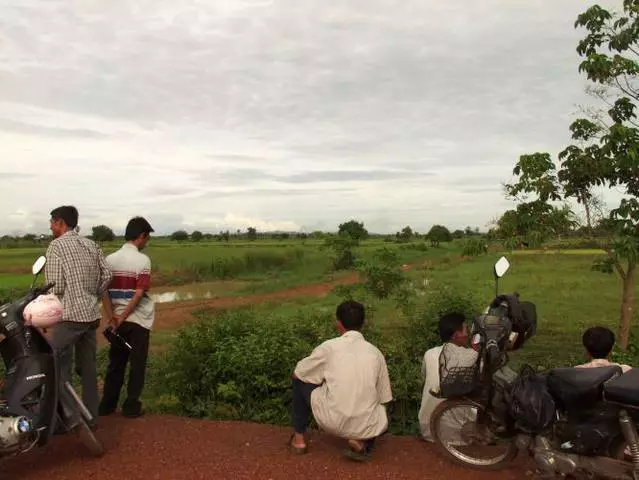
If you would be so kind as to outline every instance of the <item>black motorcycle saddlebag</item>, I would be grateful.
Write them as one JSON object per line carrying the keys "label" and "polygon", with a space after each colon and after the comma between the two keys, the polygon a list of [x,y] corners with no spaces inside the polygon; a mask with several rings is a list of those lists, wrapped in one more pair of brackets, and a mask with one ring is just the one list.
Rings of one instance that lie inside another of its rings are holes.
{"label": "black motorcycle saddlebag", "polygon": [[510,392],[510,415],[514,422],[515,427],[525,432],[536,434],[541,433],[551,425],[555,416],[556,408],[554,400],[548,389],[544,375],[536,373],[532,367],[527,365],[522,368],[519,376],[513,383]]}

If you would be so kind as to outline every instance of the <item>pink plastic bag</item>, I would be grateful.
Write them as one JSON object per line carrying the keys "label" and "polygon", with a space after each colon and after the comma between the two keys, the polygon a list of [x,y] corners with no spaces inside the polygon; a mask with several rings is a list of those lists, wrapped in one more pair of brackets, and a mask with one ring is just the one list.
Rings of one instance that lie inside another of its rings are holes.
{"label": "pink plastic bag", "polygon": [[40,295],[26,306],[23,313],[23,317],[27,325],[31,325],[37,328],[48,328],[60,322],[63,316],[64,309],[61,302],[55,294],[48,294],[44,295]]}

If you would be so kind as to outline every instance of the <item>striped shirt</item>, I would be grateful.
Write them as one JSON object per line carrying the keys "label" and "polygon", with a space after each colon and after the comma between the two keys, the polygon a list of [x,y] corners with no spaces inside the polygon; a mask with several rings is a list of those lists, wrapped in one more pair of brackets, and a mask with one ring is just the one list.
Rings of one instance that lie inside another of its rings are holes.
{"label": "striped shirt", "polygon": [[96,243],[85,237],[79,235],[72,230],[51,241],[46,253],[45,277],[47,282],[56,282],[52,292],[62,299],[64,311],[62,320],[70,322],[92,322],[101,319],[101,310],[100,303],[102,295],[111,280],[112,276],[101,250]]}
{"label": "striped shirt", "polygon": [[[114,312],[117,316],[122,313],[135,294],[136,289],[150,290],[151,264],[149,257],[138,250],[136,246],[131,243],[127,242],[117,251],[107,256],[106,261],[113,274],[113,278],[108,289]],[[136,323],[147,329],[151,329],[154,321],[154,302],[146,293],[125,321]]]}

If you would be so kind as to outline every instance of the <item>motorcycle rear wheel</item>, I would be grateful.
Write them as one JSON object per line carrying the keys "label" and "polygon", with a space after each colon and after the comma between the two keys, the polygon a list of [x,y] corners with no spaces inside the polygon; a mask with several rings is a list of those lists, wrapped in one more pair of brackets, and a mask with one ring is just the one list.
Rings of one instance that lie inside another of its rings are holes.
{"label": "motorcycle rear wheel", "polygon": [[[517,455],[518,451],[517,447],[513,441],[502,443],[505,448],[505,452],[495,457],[488,460],[481,460],[459,451],[452,445],[442,439],[442,421],[445,415],[455,409],[465,408],[469,410],[474,410],[477,412],[484,409],[473,401],[465,399],[451,399],[443,402],[435,409],[431,416],[430,424],[430,428],[437,450],[445,457],[457,465],[481,471],[495,471],[503,469],[507,467]],[[468,426],[471,422],[464,424]]]}

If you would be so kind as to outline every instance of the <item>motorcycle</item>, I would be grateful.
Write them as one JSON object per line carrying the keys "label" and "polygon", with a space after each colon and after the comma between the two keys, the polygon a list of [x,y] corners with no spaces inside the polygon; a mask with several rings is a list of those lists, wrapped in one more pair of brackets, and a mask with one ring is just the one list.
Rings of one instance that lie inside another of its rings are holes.
{"label": "motorcycle", "polygon": [[[639,480],[639,438],[636,425],[639,420],[639,369],[633,369],[625,373],[616,365],[585,369],[570,367],[537,372],[530,367],[524,367],[519,375],[507,366],[509,352],[522,347],[536,332],[537,322],[535,304],[521,301],[518,295],[497,295],[485,311],[475,319],[471,330],[472,342],[478,353],[476,365],[451,368],[441,379],[440,391],[432,393],[443,399],[431,416],[430,426],[437,450],[455,464],[479,470],[492,471],[506,468],[521,451],[532,457],[542,478],[570,477],[580,479]],[[497,294],[499,280],[509,268],[508,260],[503,256],[494,267]],[[526,422],[522,415],[533,411],[536,422]],[[522,390],[524,384],[530,390]]]}
{"label": "motorcycle", "polygon": [[26,306],[39,296],[47,293],[55,284],[49,283],[39,288],[34,287],[36,280],[46,264],[46,257],[40,256],[32,266],[33,281],[27,295],[14,302],[0,306],[0,351],[6,370],[4,391],[0,397],[0,458],[25,453],[34,448],[46,445],[57,430],[75,432],[92,455],[101,456],[105,450],[90,428],[93,418],[69,382],[60,382],[56,355],[50,342],[41,330],[25,322],[23,315]]}

